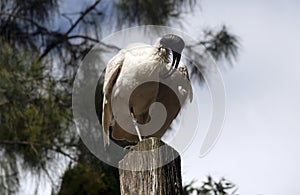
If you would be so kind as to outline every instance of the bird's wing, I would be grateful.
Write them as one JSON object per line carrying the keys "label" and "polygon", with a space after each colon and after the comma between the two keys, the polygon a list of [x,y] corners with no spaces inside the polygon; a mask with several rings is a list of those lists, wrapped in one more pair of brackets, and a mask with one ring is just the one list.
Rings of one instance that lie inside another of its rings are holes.
{"label": "bird's wing", "polygon": [[178,70],[181,75],[183,75],[185,81],[183,85],[184,88],[186,88],[190,101],[191,102],[192,102],[193,96],[193,92],[190,80],[189,75],[187,68],[184,64],[180,64],[180,65],[177,70]]}
{"label": "bird's wing", "polygon": [[[167,112],[166,120],[165,121],[162,127],[154,134],[151,136],[158,137],[162,137],[169,128],[173,121],[177,116],[180,110],[182,105],[180,104],[184,103],[187,98],[189,98],[191,102],[192,101],[193,95],[192,87],[191,86],[187,69],[185,65],[184,64],[180,64],[179,66],[173,74],[169,77],[170,86],[166,85],[163,83],[159,83],[159,91],[157,99],[157,102],[159,102],[163,104]],[[173,90],[178,90],[179,93],[175,93],[171,88],[175,89]]]}
{"label": "bird's wing", "polygon": [[117,79],[123,64],[124,58],[124,53],[125,52],[121,51],[109,61],[107,66],[105,76],[103,88],[103,103],[102,120],[103,134],[103,138],[104,144],[105,146],[109,144],[109,127],[113,119],[113,115],[111,105],[111,98],[112,90]]}

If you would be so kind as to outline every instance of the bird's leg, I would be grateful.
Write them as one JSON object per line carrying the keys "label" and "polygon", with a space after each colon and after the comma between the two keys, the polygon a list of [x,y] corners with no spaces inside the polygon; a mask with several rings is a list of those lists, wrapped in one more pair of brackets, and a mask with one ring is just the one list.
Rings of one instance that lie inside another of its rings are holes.
{"label": "bird's leg", "polygon": [[130,112],[134,126],[138,136],[140,142],[141,140],[142,142],[142,139],[139,129],[137,121],[134,116],[133,112],[133,108],[131,106],[130,111]]}

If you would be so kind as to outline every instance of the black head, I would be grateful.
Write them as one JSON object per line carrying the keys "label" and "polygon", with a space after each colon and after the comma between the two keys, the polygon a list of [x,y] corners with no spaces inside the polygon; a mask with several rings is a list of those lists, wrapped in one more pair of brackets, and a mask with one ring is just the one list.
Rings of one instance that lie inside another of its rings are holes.
{"label": "black head", "polygon": [[181,54],[183,49],[185,45],[185,44],[182,38],[176,35],[172,34],[166,34],[168,35],[164,35],[160,40],[160,47],[166,48],[171,50],[172,51],[173,59],[172,63],[171,68],[172,69],[176,70],[179,64],[181,58]]}

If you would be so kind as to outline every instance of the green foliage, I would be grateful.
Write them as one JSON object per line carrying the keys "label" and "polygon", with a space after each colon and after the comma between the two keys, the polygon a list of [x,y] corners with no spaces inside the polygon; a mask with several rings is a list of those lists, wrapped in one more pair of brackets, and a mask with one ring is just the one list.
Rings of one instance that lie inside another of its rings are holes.
{"label": "green foliage", "polygon": [[50,22],[50,18],[54,16],[55,11],[58,7],[58,0],[25,0],[27,1],[19,0],[1,0],[0,5],[0,36],[5,37],[8,39],[18,47],[23,46],[29,47],[32,49],[38,50],[37,44],[40,40],[42,34],[48,34],[45,27],[42,27],[42,24],[47,24],[48,26]]}
{"label": "green foliage", "polygon": [[104,194],[110,195],[111,194],[119,194],[119,183],[116,182],[116,178],[109,178],[106,173],[90,165],[76,164],[73,168],[69,167],[69,169],[65,172],[63,180],[61,189],[60,190],[59,195],[82,194],[87,194],[91,195]]}
{"label": "green foliage", "polygon": [[193,187],[193,183],[195,182],[192,182],[184,187],[183,192],[184,190],[184,195],[194,194],[194,192],[198,195],[239,195],[237,194],[236,193],[237,189],[235,186],[235,185],[223,178],[221,178],[218,182],[213,180],[211,176],[208,176],[206,182],[203,182],[203,185],[199,187]]}
{"label": "green foliage", "polygon": [[[22,159],[20,164],[23,168],[38,172],[46,168],[45,166],[56,159],[53,154],[53,151],[57,152],[63,150],[68,140],[73,140],[72,135],[68,130],[71,113],[62,103],[70,100],[68,96],[56,86],[53,78],[48,74],[44,65],[37,60],[36,55],[28,52],[17,52],[8,44],[0,41],[0,104],[0,163],[0,169],[2,173],[0,180],[4,187],[0,189],[12,189],[11,184],[18,184],[18,177],[17,160]],[[11,182],[3,182],[5,176],[10,176]]]}
{"label": "green foliage", "polygon": [[114,195],[120,193],[119,184],[118,169],[105,164],[98,159],[90,153],[86,147],[85,147],[81,141],[78,147],[82,149],[78,160],[74,166],[69,166],[69,167],[64,174],[62,178],[62,182],[58,194],[61,195],[77,194],[80,195],[87,194],[92,195],[101,194]]}
{"label": "green foliage", "polygon": [[22,15],[22,16],[30,18],[34,18],[39,21],[44,21],[49,18],[48,17],[52,15],[52,11],[57,8],[58,4],[58,0],[38,0],[40,1],[34,0],[25,0],[27,1],[19,0],[2,0],[1,5],[0,11],[10,11],[13,13],[18,13],[18,15]]}
{"label": "green foliage", "polygon": [[201,43],[205,46],[207,50],[216,60],[220,60],[225,59],[230,61],[233,59],[232,58],[236,57],[238,53],[239,43],[238,38],[234,35],[230,34],[227,29],[226,26],[222,26],[221,30],[216,32],[215,32],[211,30],[205,30],[205,34],[204,39],[206,41],[201,41]]}

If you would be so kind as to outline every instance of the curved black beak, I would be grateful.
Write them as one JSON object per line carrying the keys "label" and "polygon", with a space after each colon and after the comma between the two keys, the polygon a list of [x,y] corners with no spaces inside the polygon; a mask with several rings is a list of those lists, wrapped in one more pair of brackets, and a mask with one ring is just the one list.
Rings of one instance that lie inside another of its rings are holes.
{"label": "curved black beak", "polygon": [[178,68],[181,57],[181,54],[176,52],[172,50],[172,54],[173,58],[171,67],[170,68],[167,72],[162,75],[160,76],[165,79],[166,78],[172,75],[176,70]]}
{"label": "curved black beak", "polygon": [[[176,70],[177,69],[181,58],[181,54],[174,51],[172,51],[173,56],[173,60],[171,68],[172,68]],[[174,65],[175,63],[175,67]]]}

